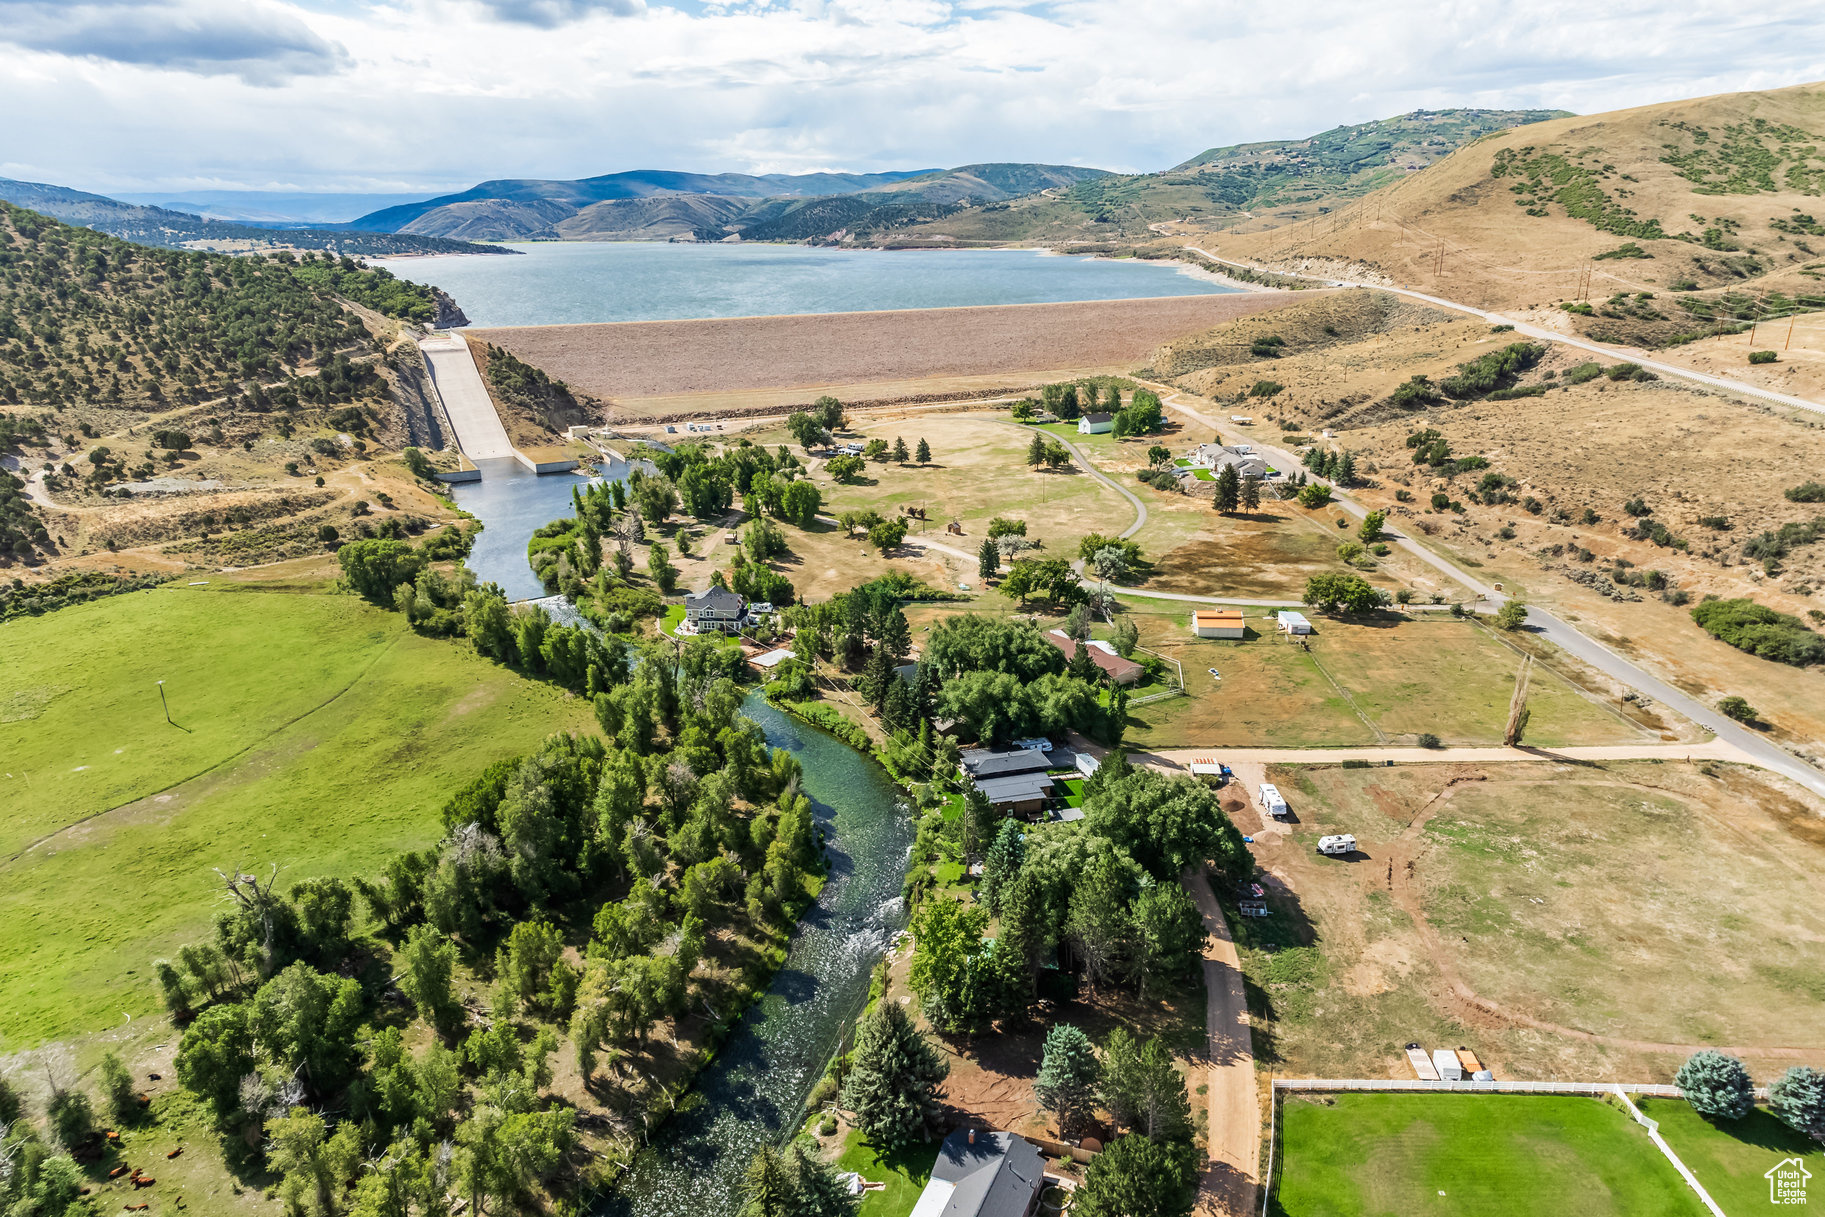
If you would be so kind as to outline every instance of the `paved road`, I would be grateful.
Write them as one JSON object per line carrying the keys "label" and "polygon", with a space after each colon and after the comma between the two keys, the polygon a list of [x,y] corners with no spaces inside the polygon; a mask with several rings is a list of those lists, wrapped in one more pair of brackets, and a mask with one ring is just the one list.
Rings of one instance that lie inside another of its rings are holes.
{"label": "paved road", "polygon": [[1207,995],[1208,1105],[1208,1142],[1210,1159],[1202,1181],[1197,1212],[1218,1217],[1246,1217],[1253,1212],[1256,1195],[1261,1119],[1244,982],[1239,958],[1226,921],[1203,873],[1188,870],[1180,879],[1198,906],[1209,936],[1202,961]]}
{"label": "paved road", "polygon": [[445,335],[421,340],[419,344],[463,454],[471,460],[515,458],[516,454],[478,371],[467,344],[462,338]]}
{"label": "paved road", "polygon": [[[1586,635],[1562,619],[1538,606],[1530,606],[1526,628],[1619,682],[1663,704],[1739,748],[1748,762],[1788,777],[1817,794],[1825,796],[1825,774]],[[1493,609],[1508,599],[1502,592],[1406,535],[1389,528],[1386,539],[1463,586]],[[1171,407],[1232,440],[1239,436],[1231,427],[1185,404],[1180,393],[1164,385],[1157,385]],[[1291,453],[1250,436],[1245,441],[1294,469],[1299,463]],[[1366,515],[1368,509],[1334,488],[1336,506],[1358,520]]]}

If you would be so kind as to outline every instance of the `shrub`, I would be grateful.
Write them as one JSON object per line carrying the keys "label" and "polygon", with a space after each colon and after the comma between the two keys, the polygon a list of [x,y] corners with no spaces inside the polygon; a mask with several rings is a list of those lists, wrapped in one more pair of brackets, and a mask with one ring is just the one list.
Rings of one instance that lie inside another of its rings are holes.
{"label": "shrub", "polygon": [[1419,747],[1430,749],[1437,749],[1442,748],[1442,742],[1436,734],[1428,732],[1419,734],[1417,738],[1417,743]]}
{"label": "shrub", "polygon": [[1777,1117],[1794,1129],[1817,1140],[1825,1141],[1825,1073],[1809,1067],[1795,1066],[1785,1071],[1769,1088],[1770,1107]]}
{"label": "shrub", "polygon": [[1585,362],[1567,370],[1564,374],[1564,380],[1571,384],[1582,384],[1595,379],[1604,374],[1601,365],[1595,362]]}
{"label": "shrub", "polygon": [[1693,1054],[1676,1074],[1675,1083],[1694,1110],[1707,1118],[1737,1120],[1749,1114],[1754,1105],[1752,1082],[1742,1061],[1713,1049],[1705,1049]]}
{"label": "shrub", "polygon": [[1277,336],[1267,336],[1253,340],[1250,353],[1258,357],[1277,358],[1281,355],[1285,340]]}
{"label": "shrub", "polygon": [[1276,381],[1263,379],[1256,382],[1247,393],[1250,398],[1270,398],[1283,390],[1284,386]]}
{"label": "shrub", "polygon": [[1758,350],[1749,352],[1748,362],[1753,365],[1771,364],[1777,362],[1778,357],[1777,352],[1770,350]]}
{"label": "shrub", "polygon": [[1456,374],[1440,383],[1440,387],[1446,395],[1459,400],[1483,396],[1494,390],[1511,386],[1521,373],[1533,367],[1546,353],[1545,346],[1529,343],[1514,343],[1461,365]]}
{"label": "shrub", "polygon": [[1790,487],[1783,492],[1786,500],[1803,503],[1814,503],[1825,502],[1825,484],[1815,480],[1810,480],[1796,486]]}
{"label": "shrub", "polygon": [[1759,716],[1755,708],[1742,697],[1733,695],[1722,698],[1717,704],[1717,709],[1727,717],[1739,722],[1747,724],[1755,722]]}
{"label": "shrub", "polygon": [[1698,518],[1698,523],[1702,526],[1717,531],[1725,531],[1730,529],[1730,523],[1728,517],[1720,516],[1704,516]]}
{"label": "shrub", "polygon": [[1297,500],[1300,505],[1309,509],[1323,508],[1331,502],[1331,487],[1325,483],[1313,482],[1301,488],[1298,493]]}
{"label": "shrub", "polygon": [[1825,640],[1807,628],[1800,620],[1744,598],[1706,601],[1691,609],[1694,622],[1721,641],[1764,659],[1799,666],[1825,663]]}

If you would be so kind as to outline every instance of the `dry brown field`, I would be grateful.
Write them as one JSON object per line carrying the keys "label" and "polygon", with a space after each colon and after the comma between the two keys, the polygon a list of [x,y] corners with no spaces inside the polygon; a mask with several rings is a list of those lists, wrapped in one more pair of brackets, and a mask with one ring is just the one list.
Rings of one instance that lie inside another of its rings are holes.
{"label": "dry brown field", "polygon": [[[476,338],[502,346],[578,390],[611,403],[611,419],[647,414],[705,412],[734,391],[766,391],[783,400],[755,400],[755,406],[793,404],[839,388],[856,401],[888,399],[964,388],[966,392],[1135,366],[1162,343],[1233,318],[1277,307],[1288,298],[1283,293],[1251,292],[1136,300],[678,321],[502,328],[473,331]],[[907,393],[911,383],[933,379],[945,386]]]}
{"label": "dry brown field", "polygon": [[[1401,1046],[1408,1041],[1471,1047],[1503,1078],[1666,1081],[1692,1049],[1714,1045],[1745,1057],[1758,1078],[1825,1052],[1825,922],[1818,914],[1825,836],[1817,800],[1756,770],[1721,764],[1524,762],[1420,765],[1356,771],[1327,766],[1274,766],[1266,774],[1288,794],[1296,820],[1290,825],[1264,823],[1242,788],[1225,792],[1240,827],[1255,836],[1275,916],[1239,928],[1261,1062],[1284,1076],[1411,1077]],[[1362,849],[1342,860],[1315,854],[1317,835],[1354,833]]]}

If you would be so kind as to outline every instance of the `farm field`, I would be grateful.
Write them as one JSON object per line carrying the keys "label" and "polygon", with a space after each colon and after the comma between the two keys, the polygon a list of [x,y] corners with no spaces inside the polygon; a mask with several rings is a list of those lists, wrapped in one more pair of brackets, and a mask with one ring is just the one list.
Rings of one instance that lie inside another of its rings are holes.
{"label": "farm field", "polygon": [[[1383,616],[1357,621],[1318,618],[1308,652],[1276,633],[1272,609],[1247,609],[1250,640],[1197,639],[1189,631],[1190,605],[1164,606],[1135,597],[1128,604],[1141,631],[1141,645],[1182,663],[1191,696],[1136,707],[1128,742],[1146,748],[1255,745],[1285,747],[1345,746],[1414,741],[1420,732],[1436,733],[1446,745],[1500,743],[1521,658],[1486,627],[1444,615]],[[1525,740],[1543,745],[1622,743],[1651,737],[1604,705],[1583,694],[1544,664],[1536,663],[1529,687],[1530,720]]]}
{"label": "farm field", "polygon": [[[1825,831],[1814,802],[1755,770],[1731,765],[1642,762],[1570,763],[1424,764],[1352,771],[1333,766],[1269,766],[1264,774],[1287,794],[1296,822],[1263,824],[1244,787],[1225,797],[1243,830],[1254,835],[1273,917],[1238,923],[1238,940],[1251,991],[1257,1055],[1288,1076],[1410,1077],[1400,1046],[1411,1040],[1471,1047],[1503,1078],[1666,1081],[1696,1047],[1719,1046],[1746,1059],[1759,1079],[1825,1051],[1825,920],[1817,911],[1825,891]],[[1340,860],[1314,854],[1316,838],[1339,831],[1356,835],[1360,852]]]}
{"label": "farm field", "polygon": [[1789,1127],[1761,1107],[1740,1121],[1711,1122],[1693,1111],[1689,1104],[1679,1100],[1637,1099],[1636,1104],[1645,1116],[1658,1122],[1663,1137],[1725,1212],[1732,1215],[1756,1213],[1770,1207],[1770,1191],[1765,1172],[1787,1157],[1816,1157],[1820,1145]]}
{"label": "farm field", "polygon": [[1379,1217],[1383,1214],[1464,1217],[1553,1217],[1574,1212],[1584,1217],[1702,1217],[1703,1208],[1675,1170],[1625,1112],[1599,1099],[1566,1096],[1354,1094],[1286,1098],[1283,1105],[1282,1162],[1270,1212],[1286,1217]]}
{"label": "farm field", "polygon": [[[593,723],[585,703],[484,660],[465,645],[413,635],[399,617],[347,596],[217,581],[205,588],[164,587],[13,622],[0,630],[0,668],[10,673],[0,745],[8,794],[0,857],[0,1036],[10,1048],[104,1027],[161,1009],[151,961],[204,934],[213,915],[214,866],[259,872],[276,864],[285,884],[314,875],[358,873],[394,851],[426,845],[440,832],[438,811],[451,789],[495,760],[528,750],[547,734]],[[158,679],[165,679],[174,726],[159,709]]]}

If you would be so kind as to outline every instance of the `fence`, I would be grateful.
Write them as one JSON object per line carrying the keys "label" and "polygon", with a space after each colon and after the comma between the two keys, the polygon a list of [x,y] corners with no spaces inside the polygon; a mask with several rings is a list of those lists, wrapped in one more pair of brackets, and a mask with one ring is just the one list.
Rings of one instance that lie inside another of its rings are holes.
{"label": "fence", "polygon": [[[1684,1097],[1678,1086],[1662,1084],[1599,1082],[1534,1082],[1511,1080],[1445,1082],[1393,1079],[1276,1079],[1271,1080],[1269,1140],[1266,1167],[1260,1185],[1262,1217],[1267,1217],[1273,1192],[1277,1144],[1277,1117],[1282,1093],[1331,1093],[1350,1092],[1560,1094],[1599,1097],[1614,1095],[1623,1097],[1633,1118],[1647,1126],[1653,1123],[1641,1116],[1626,1096],[1675,1099]],[[1658,1135],[1657,1129],[1649,1128],[1651,1138],[1713,1212],[1717,1211],[1713,1202]],[[1767,1087],[1756,1087],[1753,1094],[1758,1101],[1767,1101]]]}

